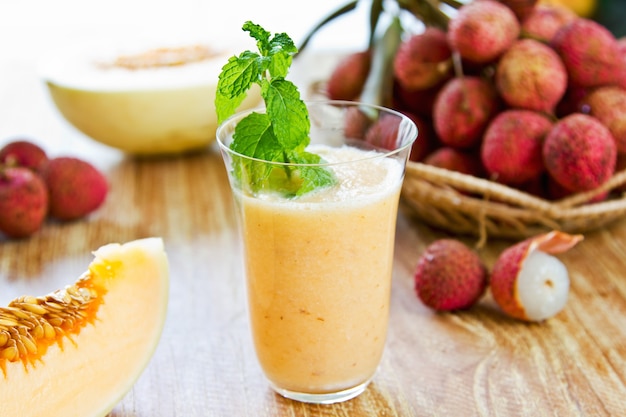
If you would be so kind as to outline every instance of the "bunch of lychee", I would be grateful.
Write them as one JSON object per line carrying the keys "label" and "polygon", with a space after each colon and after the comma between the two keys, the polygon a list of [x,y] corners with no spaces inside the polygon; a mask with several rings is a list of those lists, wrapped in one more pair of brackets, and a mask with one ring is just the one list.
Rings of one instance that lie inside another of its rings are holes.
{"label": "bunch of lychee", "polygon": [[[446,30],[428,25],[420,32],[406,35],[393,57],[393,101],[386,104],[411,116],[421,128],[411,156],[413,160],[485,178],[551,199],[558,199],[571,194],[595,189],[612,177],[626,159],[626,40],[617,38],[607,29],[593,20],[579,17],[566,7],[538,3],[534,0],[474,0],[462,5],[450,19]],[[330,99],[358,100],[366,81],[371,64],[371,54],[357,52],[346,58],[331,73],[326,92]]]}
{"label": "bunch of lychee", "polygon": [[451,311],[467,309],[479,302],[489,288],[495,302],[505,314],[513,318],[526,321],[542,321],[552,317],[561,311],[566,305],[570,287],[570,280],[567,267],[556,255],[565,252],[582,240],[583,236],[554,231],[526,239],[509,247],[502,252],[489,272],[478,253],[459,240],[450,238],[439,239],[429,245],[420,256],[415,270],[414,283],[416,294],[425,305],[437,311]]}
{"label": "bunch of lychee", "polygon": [[29,140],[14,140],[0,148],[0,233],[11,239],[28,237],[39,231],[48,217],[61,221],[72,221],[86,216],[102,205],[108,192],[108,182],[104,175],[90,163],[77,157],[63,156],[50,158],[41,146]]}

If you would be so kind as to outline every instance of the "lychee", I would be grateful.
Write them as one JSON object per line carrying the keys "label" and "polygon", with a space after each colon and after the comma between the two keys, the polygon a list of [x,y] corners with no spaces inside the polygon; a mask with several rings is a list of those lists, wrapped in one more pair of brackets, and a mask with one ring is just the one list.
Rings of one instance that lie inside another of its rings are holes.
{"label": "lychee", "polygon": [[48,159],[46,152],[37,144],[29,140],[23,140],[15,140],[4,145],[0,150],[0,165],[25,167],[33,170],[37,172]]}
{"label": "lychee", "polygon": [[601,185],[611,177],[614,171],[616,163],[616,146],[615,141],[607,127],[594,117],[578,113],[574,113],[556,122],[545,138],[542,152],[545,166],[551,177],[564,187],[575,192],[591,190]]}
{"label": "lychee", "polygon": [[552,113],[556,105],[562,98],[567,88],[568,82],[567,72],[559,56],[553,49],[538,41],[530,39],[520,39],[513,44],[510,49],[506,51],[498,62],[495,79],[497,90],[506,103],[513,107]]}
{"label": "lychee", "polygon": [[90,163],[81,159],[73,157],[57,157],[49,160],[42,169],[42,176],[49,190],[49,214],[59,220],[66,221],[74,220],[83,217],[97,209],[105,200],[108,190],[108,183],[103,174]]}
{"label": "lychee", "polygon": [[531,14],[534,10],[539,0],[498,0],[502,3],[511,9],[520,22],[525,21]]}
{"label": "lychee", "polygon": [[619,153],[626,153],[626,90],[616,86],[606,86],[593,90],[584,100],[584,108],[589,114],[597,119],[608,128],[616,142],[617,149]]}
{"label": "lychee", "polygon": [[48,192],[42,179],[30,169],[25,167],[9,167],[0,169],[0,232],[11,238],[22,238],[30,236],[39,230],[46,216],[48,207]]}
{"label": "lychee", "polygon": [[542,155],[543,140],[552,127],[553,123],[549,118],[540,113],[529,110],[519,110],[513,109],[501,112],[490,123],[483,137],[481,148],[481,159],[486,170],[491,179],[509,185],[518,185],[537,178],[545,170]]}
{"label": "lychee", "polygon": [[578,17],[572,10],[564,6],[552,4],[538,4],[525,20],[522,23],[522,36],[549,43],[552,39],[558,30]]}
{"label": "lychee", "polygon": [[346,138],[353,139],[364,139],[367,131],[373,123],[373,121],[368,114],[356,106],[350,106],[345,109],[344,118],[344,134]]}
{"label": "lychee", "polygon": [[487,270],[477,253],[458,240],[454,239],[439,239],[428,246],[420,256],[414,277],[414,286],[417,295],[425,305],[436,310],[443,311],[466,309],[475,304],[483,295],[488,284]]}
{"label": "lychee", "polygon": [[489,122],[496,113],[499,107],[498,97],[494,86],[482,78],[471,76],[453,78],[444,85],[438,95],[434,104],[433,113],[434,128],[441,142],[452,147],[463,148],[475,147],[480,141],[483,133]]}
{"label": "lychee", "polygon": [[485,63],[493,61],[501,55],[517,38],[520,32],[520,25],[518,19],[510,8],[505,5],[493,0],[483,0],[466,3],[460,7],[456,16],[450,20],[447,33],[449,43],[453,51],[457,51],[462,58],[478,63]]}
{"label": "lychee", "polygon": [[560,29],[551,40],[551,45],[560,56],[567,70],[569,78],[573,83],[583,87],[592,87],[619,82],[621,64],[618,44],[613,34],[605,27],[590,19],[578,18]]}
{"label": "lychee", "polygon": [[443,30],[433,27],[428,27],[421,33],[412,35],[401,43],[394,58],[394,74],[397,80],[406,90],[420,90],[432,87],[451,76],[452,70],[451,50],[448,45],[446,34]]}
{"label": "lychee", "polygon": [[402,112],[415,123],[418,131],[418,135],[412,146],[411,152],[409,157],[411,161],[421,161],[435,149],[440,146],[431,120],[419,116],[408,112]]}
{"label": "lychee", "polygon": [[[564,187],[552,178],[548,177],[546,186],[547,190],[547,195],[548,199],[553,200],[560,200],[568,197],[577,193]],[[605,201],[609,197],[610,193],[609,191],[603,191],[592,197],[583,203],[588,204],[595,203]]]}
{"label": "lychee", "polygon": [[326,88],[326,93],[329,99],[340,100],[354,100],[359,97],[363,89],[371,67],[371,50],[365,50],[363,51],[353,52],[344,57],[340,60],[331,73],[327,81]]}
{"label": "lychee", "polygon": [[554,316],[564,308],[568,298],[570,283],[569,274],[565,265],[555,255],[567,251],[583,239],[583,235],[572,235],[562,232],[555,231],[529,238],[506,249],[502,252],[493,266],[490,276],[490,288],[494,299],[504,313],[514,318],[527,321],[542,321]]}
{"label": "lychee", "polygon": [[483,173],[483,168],[479,158],[473,153],[458,149],[446,146],[442,146],[431,153],[423,160],[424,164],[433,166],[477,177],[481,177]]}
{"label": "lychee", "polygon": [[432,118],[434,103],[438,94],[445,82],[440,83],[430,88],[417,90],[409,90],[405,88],[396,80],[394,80],[393,87],[393,108],[401,109],[417,115],[421,117]]}

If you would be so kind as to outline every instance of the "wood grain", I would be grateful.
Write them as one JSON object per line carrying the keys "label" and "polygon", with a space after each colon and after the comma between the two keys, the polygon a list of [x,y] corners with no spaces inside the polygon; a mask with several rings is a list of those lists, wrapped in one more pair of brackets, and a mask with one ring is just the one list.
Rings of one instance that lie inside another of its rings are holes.
{"label": "wood grain", "polygon": [[[364,394],[349,402],[328,406],[302,404],[281,398],[269,389],[257,364],[248,331],[240,249],[232,201],[220,155],[214,147],[196,155],[169,159],[137,160],[100,147],[65,127],[37,87],[24,88],[32,73],[15,70],[0,99],[0,110],[21,108],[7,112],[21,122],[52,132],[49,144],[52,153],[75,151],[96,162],[110,179],[111,191],[105,205],[90,218],[72,223],[48,223],[35,237],[20,241],[0,240],[0,300],[4,305],[15,296],[26,294],[40,295],[73,281],[91,261],[90,252],[102,244],[151,236],[163,236],[171,265],[171,288],[169,312],[162,340],[148,368],[125,398],[115,408],[109,417],[282,416],[617,416],[626,414],[626,220],[586,236],[584,241],[562,257],[571,274],[571,293],[565,310],[545,323],[529,324],[508,319],[499,312],[489,294],[472,310],[438,315],[422,305],[413,293],[412,276],[418,255],[430,242],[448,234],[426,227],[403,207],[398,218],[390,327],[386,351],[374,381]],[[479,253],[490,267],[500,251],[512,242],[491,240]],[[46,115],[43,121],[31,112],[37,110]],[[27,106],[24,100],[34,100],[34,107]],[[463,238],[471,246],[475,239]]]}

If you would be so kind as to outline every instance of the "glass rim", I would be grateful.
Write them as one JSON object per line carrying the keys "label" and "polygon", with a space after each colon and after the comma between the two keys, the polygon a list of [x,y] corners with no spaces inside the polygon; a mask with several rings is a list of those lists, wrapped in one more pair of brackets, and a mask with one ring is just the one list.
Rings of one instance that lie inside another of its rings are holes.
{"label": "glass rim", "polygon": [[[321,167],[337,166],[350,163],[354,163],[389,157],[402,152],[413,145],[418,136],[418,128],[414,121],[404,114],[399,111],[383,106],[356,101],[319,99],[317,100],[304,100],[305,105],[335,105],[343,108],[348,107],[365,107],[394,115],[404,120],[408,121],[409,134],[412,138],[403,145],[391,150],[372,146],[371,150],[376,152],[370,155],[355,160],[334,162],[306,163],[283,162],[271,161],[245,155],[233,150],[221,140],[220,132],[226,129],[234,119],[244,118],[249,114],[256,112],[264,112],[265,107],[261,106],[236,113],[226,119],[217,127],[216,134],[216,141],[222,150],[233,156],[255,162],[275,165],[280,166]],[[358,139],[354,139],[355,143],[360,141]]]}

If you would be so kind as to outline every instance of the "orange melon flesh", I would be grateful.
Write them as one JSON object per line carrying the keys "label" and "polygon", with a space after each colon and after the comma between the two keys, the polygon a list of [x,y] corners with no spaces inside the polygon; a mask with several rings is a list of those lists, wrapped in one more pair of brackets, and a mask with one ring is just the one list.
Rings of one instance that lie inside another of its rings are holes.
{"label": "orange melon flesh", "polygon": [[[167,311],[169,283],[168,259],[161,238],[146,238],[122,244],[110,244],[97,249],[86,273],[78,279],[74,285],[46,296],[15,299],[6,307],[0,307],[0,416],[39,417],[44,416],[85,417],[106,416],[132,387],[149,362],[159,342]],[[51,306],[65,305],[67,311],[73,306],[82,312],[60,325],[57,312]],[[17,357],[10,347],[17,344],[5,339],[16,332],[21,335],[12,337],[21,341]],[[73,302],[71,293],[76,294]]]}

